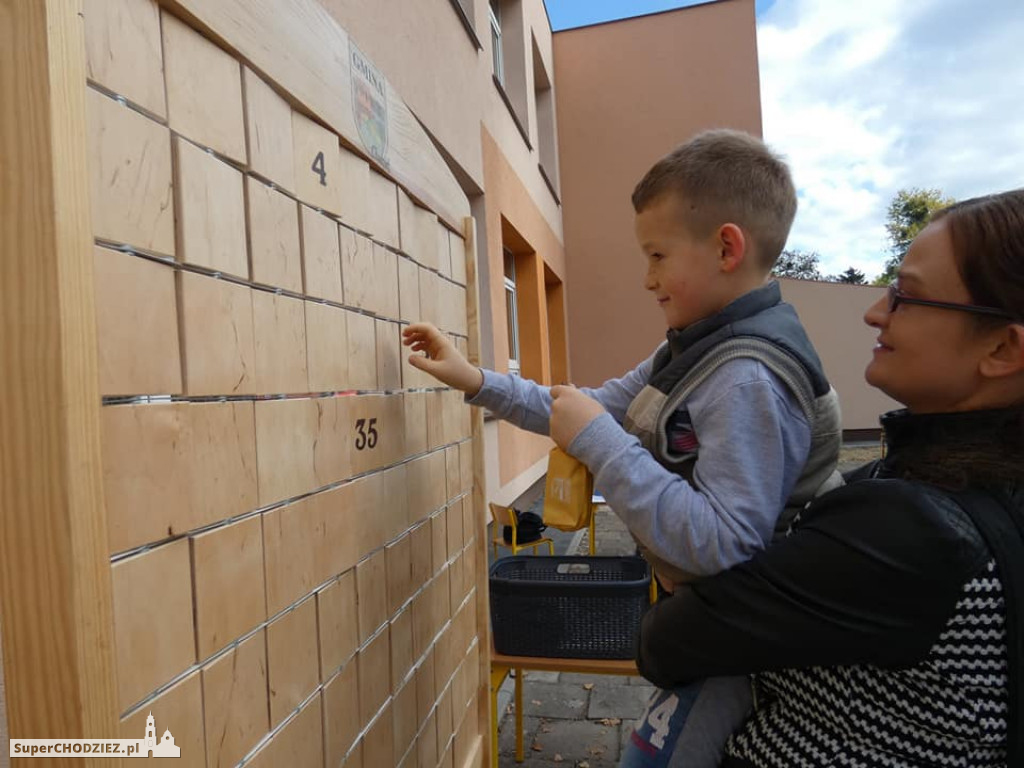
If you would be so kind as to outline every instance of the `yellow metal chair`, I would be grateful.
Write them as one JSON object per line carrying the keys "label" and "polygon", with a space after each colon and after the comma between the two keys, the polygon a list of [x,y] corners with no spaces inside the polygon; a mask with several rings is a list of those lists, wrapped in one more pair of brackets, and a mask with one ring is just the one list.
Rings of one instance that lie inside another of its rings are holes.
{"label": "yellow metal chair", "polygon": [[[509,548],[514,556],[523,549],[532,549],[534,554],[537,554],[537,547],[546,544],[548,548],[548,555],[554,555],[554,547],[552,538],[544,536],[536,540],[525,543],[518,543],[518,531],[516,515],[513,508],[491,502],[489,505],[494,523],[494,535],[492,542],[495,558],[497,558],[499,546]],[[507,525],[511,526],[512,533],[511,542],[506,542],[503,537],[503,528]]]}

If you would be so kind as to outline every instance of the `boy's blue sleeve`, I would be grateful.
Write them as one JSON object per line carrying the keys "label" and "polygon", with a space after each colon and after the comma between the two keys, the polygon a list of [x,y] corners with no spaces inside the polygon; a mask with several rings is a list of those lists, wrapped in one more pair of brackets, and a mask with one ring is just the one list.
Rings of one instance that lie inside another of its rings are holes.
{"label": "boy's blue sleeve", "polygon": [[777,519],[807,459],[810,443],[810,427],[789,389],[760,362],[740,358],[721,365],[693,394],[686,405],[699,445],[693,485],[661,465],[636,437],[626,432],[608,416],[602,414],[579,433],[568,450],[587,465],[595,475],[595,485],[636,538],[665,561],[697,576],[716,573],[746,560],[769,543]]}
{"label": "boy's blue sleeve", "polygon": [[[487,408],[500,418],[526,430],[545,435],[549,434],[549,424],[551,403],[550,388],[527,379],[481,368],[484,378],[484,382],[479,392],[472,398],[466,398],[469,404]],[[653,355],[622,377],[608,381],[598,388],[581,388],[581,391],[598,401],[608,412],[616,422],[621,423],[631,402],[646,384],[650,374]]]}

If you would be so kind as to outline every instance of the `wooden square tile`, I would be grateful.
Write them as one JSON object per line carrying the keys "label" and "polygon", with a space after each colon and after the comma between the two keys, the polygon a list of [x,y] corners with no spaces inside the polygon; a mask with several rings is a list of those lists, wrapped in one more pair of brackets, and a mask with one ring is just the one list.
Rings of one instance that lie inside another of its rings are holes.
{"label": "wooden square tile", "polygon": [[168,13],[162,13],[163,46],[169,119],[171,129],[244,165],[247,159],[242,99],[240,63],[198,32]]}
{"label": "wooden square tile", "polygon": [[364,643],[388,620],[386,556],[385,551],[381,549],[360,562],[356,568],[356,580],[358,600],[358,620],[360,645]]}
{"label": "wooden square tile", "polygon": [[249,279],[249,262],[247,248],[246,215],[242,174],[230,165],[179,136],[174,136],[173,143],[175,170],[175,198],[177,229],[177,257],[181,261],[245,279]]}
{"label": "wooden square tile", "polygon": [[429,520],[411,530],[409,535],[411,539],[411,571],[412,583],[417,589],[428,581],[433,572],[431,551],[432,533],[432,527]]}
{"label": "wooden square tile", "polygon": [[438,263],[438,270],[444,277],[452,278],[452,267],[449,238],[450,232],[444,224],[436,219],[432,223],[432,233],[436,243]]}
{"label": "wooden square tile", "polygon": [[376,287],[374,283],[376,264],[374,258],[374,246],[371,240],[342,226],[339,230],[339,244],[341,257],[342,280],[344,288],[344,300],[347,305],[375,313],[379,311]]}
{"label": "wooden square tile", "polygon": [[191,537],[195,577],[196,631],[200,659],[204,659],[254,628],[267,618],[265,592],[264,555],[260,517],[256,516]]}
{"label": "wooden square tile", "polygon": [[468,493],[472,491],[473,485],[473,441],[467,441],[459,443],[460,471],[460,475],[462,482],[462,491]]}
{"label": "wooden square tile", "polygon": [[294,163],[291,106],[264,81],[244,64],[242,79],[249,164],[251,170],[270,180],[280,187],[291,192],[295,192],[295,170]]}
{"label": "wooden square tile", "polygon": [[123,97],[158,117],[166,117],[166,106],[159,8],[154,0],[86,0],[84,7],[86,63],[88,79]]}
{"label": "wooden square tile", "polygon": [[251,270],[253,282],[300,293],[303,289],[298,212],[299,205],[280,191],[267,186],[253,176],[246,176],[248,241],[251,260]]}
{"label": "wooden square tile", "polygon": [[461,494],[461,485],[459,452],[458,445],[451,445],[444,450],[445,459],[447,486],[447,500],[453,499]]}
{"label": "wooden square tile", "polygon": [[86,108],[92,223],[93,237],[126,244],[165,255],[174,255],[176,251],[174,226],[175,212],[172,190],[171,138],[168,129],[89,87],[86,91]]}
{"label": "wooden square tile", "polygon": [[440,284],[442,280],[438,275],[425,269],[421,269],[419,273],[419,285],[421,320],[430,322],[444,330],[444,324],[440,312],[440,297],[441,289]]}
{"label": "wooden square tile", "polygon": [[341,189],[343,183],[339,150],[339,141],[337,135],[298,112],[292,111],[292,126],[296,192],[299,199],[311,206],[325,210],[337,215],[341,214]]}
{"label": "wooden square tile", "polygon": [[401,357],[400,326],[396,323],[384,320],[376,320],[376,346],[377,380],[378,388],[387,391],[393,391],[402,389],[401,370]]}
{"label": "wooden square tile", "polygon": [[324,768],[324,737],[322,704],[321,697],[317,696],[310,701],[297,715],[245,765],[254,768],[278,768],[283,765],[292,768]]}
{"label": "wooden square tile", "polygon": [[350,478],[353,473],[351,455],[354,449],[350,437],[350,403],[354,399],[350,396],[328,397],[315,398],[317,413],[317,431],[314,449],[314,472],[316,485],[320,487]]}
{"label": "wooden square tile", "polygon": [[317,593],[318,619],[320,650],[321,677],[326,680],[340,667],[351,659],[358,646],[357,600],[355,582],[355,570],[351,569],[341,575],[338,580],[325,587]]}
{"label": "wooden square tile", "polygon": [[465,247],[465,242],[462,237],[452,232],[449,232],[449,240],[450,258],[452,270],[452,279],[457,283],[463,285],[467,285],[467,269]]}
{"label": "wooden square tile", "polygon": [[372,756],[371,760],[382,766],[392,766],[396,765],[394,750],[394,731],[393,716],[390,703],[388,704],[369,728],[363,738],[364,758],[365,763],[365,756]]}
{"label": "wooden square tile", "polygon": [[117,562],[112,567],[113,608],[119,707],[122,712],[183,671],[197,660],[192,618],[192,584],[188,545],[184,539]]}
{"label": "wooden square tile", "polygon": [[205,719],[207,767],[212,768],[231,768],[269,731],[269,718],[265,632],[261,630],[202,669],[203,705]]}
{"label": "wooden square tile", "polygon": [[316,568],[318,558],[314,553],[324,547],[326,542],[326,526],[321,506],[314,502],[314,497],[307,497],[290,504],[272,509],[262,514],[268,614],[272,616],[311,592],[320,582]]}
{"label": "wooden square tile", "polygon": [[376,334],[375,321],[373,317],[350,311],[346,319],[348,351],[348,388],[363,391],[377,389]]}
{"label": "wooden square tile", "polygon": [[[417,455],[427,450],[427,395],[423,393],[407,393],[402,396],[405,419],[404,425],[407,455]],[[408,354],[406,350],[403,354]]]}
{"label": "wooden square tile", "polygon": [[357,665],[354,660],[344,667],[339,674],[326,683],[323,692],[326,766],[340,766],[345,756],[351,748],[361,729],[358,689]]}
{"label": "wooden square tile", "polygon": [[394,182],[370,169],[367,191],[368,228],[373,237],[377,241],[396,248],[400,248],[397,188]]}
{"label": "wooden square tile", "polygon": [[356,658],[358,666],[359,690],[359,705],[360,721],[362,725],[367,725],[384,703],[390,694],[390,656],[389,633],[384,630],[358,652]]}
{"label": "wooden square tile", "polygon": [[266,629],[271,722],[271,728],[275,727],[296,709],[313,691],[319,683],[318,643],[315,600],[308,599],[269,625]]}
{"label": "wooden square tile", "polygon": [[304,300],[255,289],[252,293],[255,340],[256,374],[256,389],[258,394],[302,394],[308,392],[307,355],[305,317],[305,304]]}
{"label": "wooden square tile", "polygon": [[411,595],[414,589],[414,584],[412,580],[412,539],[411,535],[406,534],[387,546],[386,550],[388,609],[389,615],[394,615]]}
{"label": "wooden square tile", "polygon": [[256,390],[255,341],[252,290],[246,286],[203,275],[183,271],[177,273],[181,322],[181,345],[184,362],[184,384],[186,393],[193,396],[254,394]]}
{"label": "wooden square tile", "polygon": [[306,295],[339,303],[343,303],[339,226],[335,221],[307,206],[300,204],[301,243],[303,270],[303,290]]}
{"label": "wooden square tile", "polygon": [[409,258],[400,257],[397,261],[398,273],[399,305],[399,318],[403,321],[412,323],[420,320],[419,280],[419,266]]}
{"label": "wooden square tile", "polygon": [[423,766],[437,766],[438,762],[436,719],[435,714],[431,713],[418,736],[416,745],[418,756],[418,765]]}
{"label": "wooden square tile", "polygon": [[206,751],[202,704],[202,692],[199,673],[195,672],[120,721],[120,739],[140,739],[146,737],[147,719],[152,715],[157,738],[161,739],[164,732],[172,729],[174,741],[181,751],[180,762],[175,765],[187,768],[206,768]]}
{"label": "wooden square tile", "polygon": [[182,390],[181,366],[174,271],[171,267],[118,251],[97,247],[94,251],[99,378],[100,395],[156,394],[180,394]]}
{"label": "wooden square tile", "polygon": [[406,684],[406,679],[415,660],[414,655],[412,627],[412,611],[408,608],[395,615],[389,626],[391,650],[391,677],[393,690]]}
{"label": "wooden square tile", "polygon": [[404,755],[414,741],[418,728],[419,723],[416,710],[416,691],[415,680],[411,678],[394,696],[392,702],[392,709],[394,733],[394,755],[399,756]]}
{"label": "wooden square tile", "polygon": [[430,517],[431,531],[432,571],[435,573],[439,572],[447,560],[447,509],[442,509]]}
{"label": "wooden square tile", "polygon": [[356,474],[370,471],[395,463],[404,457],[404,409],[401,394],[363,395],[350,399],[350,439],[353,447],[352,462],[353,470]]}
{"label": "wooden square tile", "polygon": [[443,451],[436,451],[411,461],[407,464],[409,513],[411,522],[416,522],[429,516],[445,504],[445,467]]}
{"label": "wooden square tile", "polygon": [[342,147],[340,151],[340,171],[341,175],[339,217],[349,226],[364,232],[370,232],[368,205],[368,191],[370,171],[368,163],[357,155]]}
{"label": "wooden square tile", "polygon": [[372,251],[373,255],[373,271],[372,286],[375,297],[372,308],[375,313],[382,317],[394,320],[398,319],[400,314],[399,305],[398,272],[397,262],[400,257],[394,252],[374,242]]}
{"label": "wooden square tile", "polygon": [[263,506],[309,492],[315,489],[314,460],[314,446],[317,434],[317,405],[314,399],[298,398],[296,399],[256,401],[255,405],[259,494],[259,504]]}
{"label": "wooden square tile", "polygon": [[431,713],[437,698],[437,691],[435,683],[435,665],[433,652],[431,651],[424,656],[423,660],[415,673],[417,704],[417,717],[419,722],[423,723]]}
{"label": "wooden square tile", "polygon": [[461,504],[449,507],[447,517],[447,549],[449,559],[456,556],[461,551],[463,544],[463,533],[462,529],[463,523]]}
{"label": "wooden square tile", "polygon": [[346,310],[329,305],[308,301],[304,303],[306,318],[306,339],[308,359],[308,371],[309,387],[311,392],[333,392],[342,391],[350,387],[347,319],[351,313]]}
{"label": "wooden square tile", "polygon": [[[255,457],[251,403],[160,403],[103,407],[101,414],[103,461],[109,537],[112,552],[122,551],[184,532],[246,510],[255,505]],[[144,509],[138,505],[139,498],[151,499]]]}
{"label": "wooden square tile", "polygon": [[453,734],[452,721],[452,713],[451,688],[449,687],[442,692],[439,697],[437,702],[436,719],[439,749],[448,749],[451,738]]}

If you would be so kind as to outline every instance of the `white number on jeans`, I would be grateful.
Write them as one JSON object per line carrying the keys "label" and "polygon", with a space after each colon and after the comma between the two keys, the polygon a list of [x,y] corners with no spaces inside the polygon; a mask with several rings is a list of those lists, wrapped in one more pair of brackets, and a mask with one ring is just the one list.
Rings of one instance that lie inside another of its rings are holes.
{"label": "white number on jeans", "polygon": [[659,749],[663,749],[665,745],[665,739],[669,732],[671,718],[680,702],[676,694],[670,694],[666,699],[651,710],[646,719],[654,731],[649,741]]}

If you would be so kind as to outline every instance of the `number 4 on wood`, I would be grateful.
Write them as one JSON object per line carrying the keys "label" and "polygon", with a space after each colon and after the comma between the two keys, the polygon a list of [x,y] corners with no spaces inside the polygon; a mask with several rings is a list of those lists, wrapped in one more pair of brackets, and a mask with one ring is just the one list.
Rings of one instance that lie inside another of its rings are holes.
{"label": "number 4 on wood", "polygon": [[324,154],[321,150],[315,157],[311,166],[312,171],[318,175],[320,180],[321,185],[326,186],[326,174]]}

